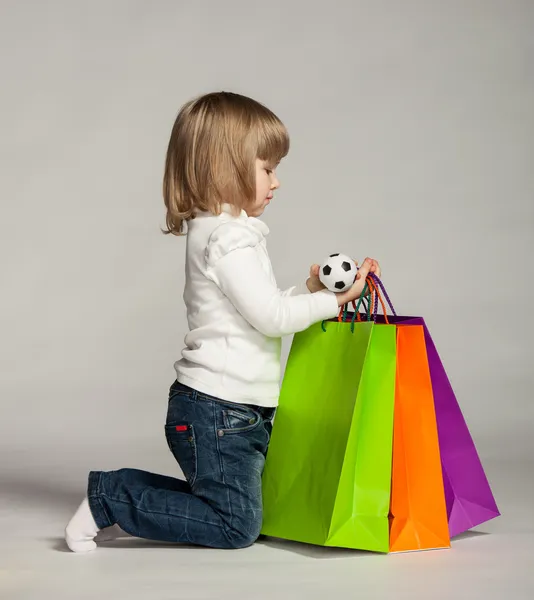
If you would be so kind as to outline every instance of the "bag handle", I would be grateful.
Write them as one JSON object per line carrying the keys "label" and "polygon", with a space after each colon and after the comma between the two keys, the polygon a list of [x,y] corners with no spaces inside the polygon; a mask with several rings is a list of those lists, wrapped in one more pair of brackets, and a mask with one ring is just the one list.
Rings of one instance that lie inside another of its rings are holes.
{"label": "bag handle", "polygon": [[375,273],[370,273],[368,278],[371,278],[374,284],[379,288],[391,310],[392,314],[395,316],[397,316],[395,309],[387,291],[383,283],[379,277]]}
{"label": "bag handle", "polygon": [[[389,307],[393,315],[397,317],[397,314],[386,289],[380,278],[375,273],[370,273],[366,279],[366,283],[358,302],[352,301],[353,313],[351,320],[351,331],[354,332],[354,323],[362,320],[360,312],[360,308],[363,304],[368,322],[372,321],[376,323],[378,315],[379,302],[381,305],[386,324],[389,324],[386,302]],[[338,322],[348,322],[348,313],[349,305],[345,304],[340,310],[338,317]],[[325,320],[322,324],[323,331],[326,332]]]}
{"label": "bag handle", "polygon": [[373,320],[376,324],[378,313],[378,305],[380,301],[386,324],[389,324],[386,303],[389,307],[393,315],[397,317],[397,314],[389,296],[382,282],[378,276],[374,274],[369,274],[367,281],[371,290],[371,296],[373,304]]}

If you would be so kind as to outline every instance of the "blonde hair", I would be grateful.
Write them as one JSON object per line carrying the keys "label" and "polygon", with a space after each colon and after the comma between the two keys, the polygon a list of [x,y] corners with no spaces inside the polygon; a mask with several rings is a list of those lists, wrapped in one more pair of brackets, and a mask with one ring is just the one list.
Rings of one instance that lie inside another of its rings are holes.
{"label": "blonde hair", "polygon": [[234,206],[237,213],[255,199],[255,163],[257,158],[276,165],[289,152],[289,135],[284,125],[276,115],[257,101],[235,93],[219,92],[204,95],[184,105],[180,111],[174,124],[167,149],[163,187],[163,197],[167,209],[165,233],[180,235],[184,233],[184,223],[194,218],[197,211],[211,212],[216,215],[220,214],[222,204],[228,203]]}

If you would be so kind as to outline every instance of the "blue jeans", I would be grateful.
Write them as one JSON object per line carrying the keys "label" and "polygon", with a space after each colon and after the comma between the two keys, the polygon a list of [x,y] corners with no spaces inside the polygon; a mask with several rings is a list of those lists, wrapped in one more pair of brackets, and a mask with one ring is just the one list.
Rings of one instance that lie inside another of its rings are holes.
{"label": "blue jeans", "polygon": [[132,535],[147,539],[191,544],[215,548],[242,548],[253,544],[259,536],[262,524],[262,497],[261,480],[275,409],[224,402],[175,382],[171,387],[165,431],[168,444],[187,481],[134,469],[124,469],[108,472],[91,472],[89,476],[88,497],[93,516],[99,529],[116,524]]}

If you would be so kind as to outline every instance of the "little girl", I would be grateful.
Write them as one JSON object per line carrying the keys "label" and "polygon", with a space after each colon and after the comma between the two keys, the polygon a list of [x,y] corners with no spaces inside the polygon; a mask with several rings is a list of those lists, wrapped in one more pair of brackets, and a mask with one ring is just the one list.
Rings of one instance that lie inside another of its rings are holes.
{"label": "little girl", "polygon": [[175,365],[177,377],[170,390],[165,432],[168,445],[187,481],[134,469],[89,473],[87,495],[65,530],[67,544],[73,552],[86,552],[96,548],[95,538],[99,530],[115,525],[133,536],[217,548],[242,548],[253,544],[259,535],[262,523],[261,478],[279,393],[281,337],[301,331],[315,323],[336,316],[340,307],[361,295],[368,272],[380,272],[377,262],[367,258],[360,269],[356,282],[350,291],[337,295],[325,290],[318,278],[319,266],[313,265],[305,285],[281,292],[277,287],[266,247],[267,226],[259,219],[279,185],[274,169],[289,151],[289,137],[286,128],[272,112],[254,100],[232,93],[211,93],[184,105],[175,122],[167,151],[163,189],[167,215],[167,233],[182,235],[187,231],[185,302],[190,331],[186,337],[181,359]]}

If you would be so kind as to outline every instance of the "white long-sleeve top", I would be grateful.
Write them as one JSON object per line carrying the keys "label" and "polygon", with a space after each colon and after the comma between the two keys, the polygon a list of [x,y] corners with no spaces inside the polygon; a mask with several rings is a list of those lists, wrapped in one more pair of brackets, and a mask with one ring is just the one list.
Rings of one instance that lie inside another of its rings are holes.
{"label": "white long-sleeve top", "polygon": [[281,337],[298,332],[321,320],[335,317],[339,311],[336,295],[327,291],[310,294],[305,284],[282,292],[278,289],[267,250],[266,239],[270,229],[261,221],[248,216],[244,211],[236,218],[229,205],[223,205],[223,212],[218,217],[208,213],[200,213],[188,223],[186,258],[186,281],[184,295],[190,332],[186,336],[182,359],[174,363],[178,381],[201,392],[226,401],[272,407],[277,405],[279,394]]}

